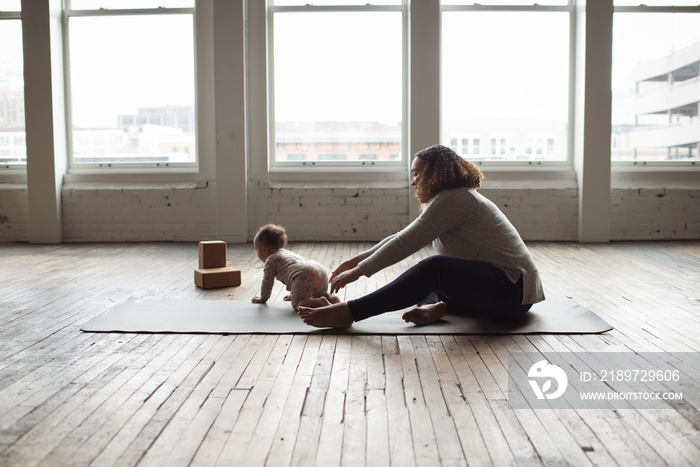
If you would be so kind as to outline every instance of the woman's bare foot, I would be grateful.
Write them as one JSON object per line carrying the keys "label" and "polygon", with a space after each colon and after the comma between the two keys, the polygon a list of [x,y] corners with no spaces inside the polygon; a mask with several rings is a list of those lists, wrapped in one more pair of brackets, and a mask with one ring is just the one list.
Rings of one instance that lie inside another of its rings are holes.
{"label": "woman's bare foot", "polygon": [[423,326],[431,324],[439,320],[447,313],[448,309],[447,305],[443,302],[439,302],[434,304],[430,304],[414,308],[403,314],[402,318],[407,322],[409,322],[419,326]]}
{"label": "woman's bare foot", "polygon": [[342,328],[351,326],[354,320],[346,301],[328,306],[317,308],[299,307],[298,312],[303,321],[307,324],[316,327],[329,327]]}

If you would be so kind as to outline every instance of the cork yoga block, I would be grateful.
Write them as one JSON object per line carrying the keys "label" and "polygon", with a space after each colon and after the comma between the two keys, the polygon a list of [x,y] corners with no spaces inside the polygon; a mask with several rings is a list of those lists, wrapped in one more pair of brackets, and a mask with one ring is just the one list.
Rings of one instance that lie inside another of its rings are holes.
{"label": "cork yoga block", "polygon": [[241,284],[241,272],[242,271],[227,267],[223,267],[219,268],[199,269],[195,270],[195,285],[201,288],[207,289],[214,288],[238,286]]}
{"label": "cork yoga block", "polygon": [[201,241],[199,244],[199,269],[223,268],[227,266],[227,244],[223,241]]}

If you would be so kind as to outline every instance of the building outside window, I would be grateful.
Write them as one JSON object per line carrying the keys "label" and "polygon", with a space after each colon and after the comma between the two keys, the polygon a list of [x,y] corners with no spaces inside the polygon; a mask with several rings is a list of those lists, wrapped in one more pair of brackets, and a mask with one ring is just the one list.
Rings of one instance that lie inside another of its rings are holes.
{"label": "building outside window", "polygon": [[[363,161],[370,160],[377,164],[399,164],[403,154],[404,78],[405,5],[399,0],[391,0],[368,3],[364,1],[329,1],[314,2],[287,0],[270,1],[267,13],[269,36],[268,86],[271,103],[268,110],[270,167],[277,169],[304,165],[361,166]],[[290,143],[297,143],[297,149],[288,150]]]}
{"label": "building outside window", "polygon": [[68,97],[71,135],[70,139],[71,168],[128,166],[143,167],[171,166],[197,167],[196,132],[194,31],[194,0],[123,1],[105,0],[98,2],[83,0],[70,0],[66,9]]}
{"label": "building outside window", "polygon": [[470,151],[469,146],[469,138],[462,138],[461,145],[461,152],[463,156],[465,156],[469,155]]}
{"label": "building outside window", "polygon": [[25,126],[22,30],[20,7],[20,2],[4,0],[0,2],[0,46],[3,50],[0,54],[0,168],[25,168],[27,155]]}
{"label": "building outside window", "polygon": [[[574,6],[565,0],[536,2],[528,1],[489,1],[443,0],[441,6],[442,14],[441,49],[441,142],[455,148],[455,142],[469,134],[492,144],[490,148],[479,152],[477,142],[470,155],[462,149],[462,155],[476,161],[565,161],[569,159],[570,103],[570,21]],[[553,152],[533,152],[526,142],[544,133],[552,134],[554,139]],[[513,135],[507,143],[499,136],[505,133]]]}
{"label": "building outside window", "polygon": [[617,0],[615,4],[613,40],[611,143],[611,156],[613,161],[639,164],[697,162],[700,158],[700,9],[696,1],[654,1],[645,6],[626,0]]}

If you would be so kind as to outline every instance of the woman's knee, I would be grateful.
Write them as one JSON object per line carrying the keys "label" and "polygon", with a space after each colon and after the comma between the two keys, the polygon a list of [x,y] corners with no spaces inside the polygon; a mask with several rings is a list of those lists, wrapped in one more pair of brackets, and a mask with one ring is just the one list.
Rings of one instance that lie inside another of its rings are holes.
{"label": "woman's knee", "polygon": [[447,262],[453,258],[448,257],[443,255],[432,255],[422,260],[413,267],[415,267],[425,271],[429,271],[432,273],[436,273],[442,270]]}

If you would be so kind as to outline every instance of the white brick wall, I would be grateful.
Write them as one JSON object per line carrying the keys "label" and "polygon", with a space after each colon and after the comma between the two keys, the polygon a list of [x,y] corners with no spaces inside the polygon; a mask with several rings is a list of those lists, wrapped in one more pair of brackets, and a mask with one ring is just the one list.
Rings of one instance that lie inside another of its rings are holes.
{"label": "white brick wall", "polygon": [[[93,184],[66,184],[62,191],[64,242],[115,241],[193,241],[216,238],[216,194],[211,181],[207,188],[197,188],[195,184],[113,186]],[[259,226],[272,221],[286,227],[292,240],[378,240],[403,228],[408,222],[409,190],[407,186],[360,188],[342,188],[315,185],[271,187],[267,183],[250,182],[249,187],[249,238],[253,236]],[[684,188],[616,188],[611,191],[611,240],[700,239],[700,190]],[[577,188],[523,188],[491,187],[486,186],[479,191],[498,205],[526,240],[577,240]],[[28,241],[27,186],[22,184],[0,184],[0,242]]]}
{"label": "white brick wall", "polygon": [[[270,188],[265,182],[249,185],[249,234],[251,238],[260,226],[266,223],[276,223],[284,226],[292,240],[378,240],[405,227],[409,223],[408,210],[409,196],[408,187],[355,189],[341,188]],[[577,189],[487,189],[483,188],[480,192],[499,206],[526,240],[575,240],[577,235]]]}
{"label": "white brick wall", "polygon": [[504,189],[493,189],[481,188],[480,193],[495,203],[502,211],[518,231],[523,239],[527,241],[564,241],[577,239],[578,205],[578,189],[572,188],[554,189],[550,188]]}
{"label": "white brick wall", "polygon": [[125,241],[194,241],[215,238],[216,228],[216,205],[215,192],[211,182],[207,188],[197,188],[195,184],[174,184],[170,186],[120,186],[77,184],[66,184],[62,190],[63,229],[64,241],[69,242]]}
{"label": "white brick wall", "polygon": [[399,230],[408,223],[408,187],[381,188],[303,187],[270,187],[267,182],[251,182],[249,186],[249,236],[251,240],[259,227],[267,223],[275,223],[284,226],[291,240],[378,240]]}
{"label": "white brick wall", "polygon": [[0,184],[0,243],[7,242],[28,241],[28,215],[27,192],[27,186],[23,184]]}
{"label": "white brick wall", "polygon": [[659,240],[682,239],[700,239],[700,189],[668,188],[651,189],[647,188],[616,188],[611,191],[611,240]]}

